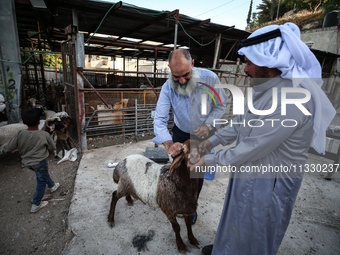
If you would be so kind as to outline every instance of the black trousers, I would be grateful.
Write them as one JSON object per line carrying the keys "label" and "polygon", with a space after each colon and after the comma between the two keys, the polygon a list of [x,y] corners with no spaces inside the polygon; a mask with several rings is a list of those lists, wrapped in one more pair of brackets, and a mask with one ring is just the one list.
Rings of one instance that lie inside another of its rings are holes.
{"label": "black trousers", "polygon": [[[187,140],[190,139],[190,133],[182,132],[184,131],[180,130],[174,123],[174,125],[172,129],[173,134],[172,139],[174,143],[177,142],[183,143]],[[197,194],[197,198],[198,198],[200,193],[203,186],[204,178],[199,178],[198,189]],[[194,138],[197,139],[197,137]]]}

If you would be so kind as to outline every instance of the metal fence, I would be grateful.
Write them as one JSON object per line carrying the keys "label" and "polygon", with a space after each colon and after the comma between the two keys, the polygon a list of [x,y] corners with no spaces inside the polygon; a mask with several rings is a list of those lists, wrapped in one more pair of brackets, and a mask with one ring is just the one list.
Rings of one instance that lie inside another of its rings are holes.
{"label": "metal fence", "polygon": [[[135,135],[136,137],[144,135],[153,134],[153,121],[155,112],[156,104],[138,104],[136,99],[135,102],[135,107],[124,108],[116,109],[108,109],[96,110],[91,113],[85,113],[86,126],[83,132],[86,132],[87,137],[99,136],[104,135]],[[168,124],[168,129],[171,130],[173,123],[173,113],[171,109]]]}

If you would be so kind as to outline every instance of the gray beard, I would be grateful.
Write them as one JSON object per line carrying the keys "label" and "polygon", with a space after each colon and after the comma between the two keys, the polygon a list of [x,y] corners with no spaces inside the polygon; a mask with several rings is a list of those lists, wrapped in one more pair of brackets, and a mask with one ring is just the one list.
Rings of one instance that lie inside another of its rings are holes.
{"label": "gray beard", "polygon": [[183,96],[189,96],[196,87],[197,81],[198,79],[196,70],[193,67],[192,69],[192,73],[191,77],[185,85],[181,85],[178,81],[174,81],[172,77],[172,75],[170,72],[169,77],[170,87],[175,90],[176,93]]}

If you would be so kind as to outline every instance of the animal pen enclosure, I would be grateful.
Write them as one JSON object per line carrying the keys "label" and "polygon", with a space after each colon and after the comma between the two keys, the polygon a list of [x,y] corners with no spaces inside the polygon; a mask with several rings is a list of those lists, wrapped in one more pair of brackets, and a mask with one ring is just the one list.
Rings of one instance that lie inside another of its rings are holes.
{"label": "animal pen enclosure", "polygon": [[[142,135],[153,134],[153,119],[157,101],[157,98],[154,92],[149,90],[140,91],[126,90],[122,90],[118,91],[102,91],[101,96],[112,108],[110,109],[99,100],[95,92],[85,91],[85,115],[86,123],[84,131],[88,137],[107,135],[135,135],[136,138]],[[173,122],[173,116],[171,111],[168,124],[168,128],[171,129]],[[159,95],[159,89],[157,93]]]}
{"label": "animal pen enclosure", "polygon": [[[135,135],[135,138],[142,135],[153,135],[153,119],[160,89],[137,89],[139,88],[123,89],[99,88],[95,89],[100,95],[88,88],[80,89],[84,92],[85,106],[85,115],[86,123],[83,132],[86,132],[87,137],[93,137],[107,135]],[[244,74],[236,73],[235,70],[214,70],[219,76],[222,83],[227,83],[237,85],[244,93],[248,84],[248,79]],[[232,97],[229,91],[226,91],[229,98],[226,110],[223,118],[228,120],[233,117]],[[173,114],[171,110],[167,127],[170,132],[173,125]],[[107,107],[104,103],[102,102],[107,102]]]}
{"label": "animal pen enclosure", "polygon": [[[69,109],[76,113],[78,125],[78,141],[87,142],[87,137],[118,136],[134,135],[135,140],[140,136],[153,135],[153,119],[158,98],[160,92],[160,88],[155,88],[154,84],[161,85],[165,82],[168,73],[123,71],[115,70],[97,70],[82,68],[77,68],[73,56],[67,55],[65,50],[63,50],[64,74],[64,81],[66,90],[65,99],[73,105],[67,105],[67,109]],[[217,73],[222,83],[227,83],[236,85],[244,91],[247,86],[248,82],[246,75],[240,73],[240,62],[233,62],[232,66],[225,69],[211,69]],[[223,119],[231,119],[233,110],[231,93],[230,93],[226,111]],[[151,88],[138,88],[138,82],[142,78]],[[173,115],[171,110],[167,127],[170,132],[173,125]],[[122,87],[118,88],[118,81],[124,81],[126,86],[128,82],[135,83],[127,88]],[[67,100],[71,96],[74,91],[75,101]],[[70,46],[64,46],[67,50],[71,50]],[[124,75],[133,73],[134,77]],[[149,78],[153,76],[153,84]],[[65,45],[72,44],[66,41]],[[73,75],[73,80],[68,77]],[[90,81],[95,82],[95,87]],[[73,44],[73,51],[75,47]]]}

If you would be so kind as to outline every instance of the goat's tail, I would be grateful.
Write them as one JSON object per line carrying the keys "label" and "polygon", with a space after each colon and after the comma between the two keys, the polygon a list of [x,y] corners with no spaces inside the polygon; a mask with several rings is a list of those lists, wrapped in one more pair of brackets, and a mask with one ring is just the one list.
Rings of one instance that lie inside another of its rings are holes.
{"label": "goat's tail", "polygon": [[126,172],[126,157],[125,159],[119,162],[115,168],[113,172],[113,179],[115,183],[118,183],[119,181],[121,172],[125,170]]}
{"label": "goat's tail", "polygon": [[117,169],[118,165],[117,165],[114,170],[113,173],[113,181],[118,184],[119,178],[119,170]]}

